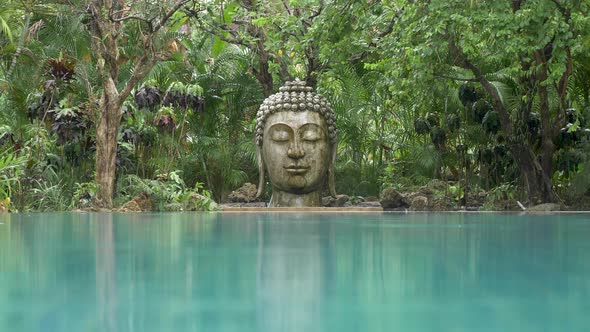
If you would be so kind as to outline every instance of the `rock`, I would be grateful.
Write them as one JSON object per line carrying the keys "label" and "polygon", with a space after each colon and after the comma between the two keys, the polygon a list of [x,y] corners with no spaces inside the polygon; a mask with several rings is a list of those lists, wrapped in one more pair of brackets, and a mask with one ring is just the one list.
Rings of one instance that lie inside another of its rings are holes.
{"label": "rock", "polygon": [[243,203],[223,203],[221,204],[220,205],[220,206],[222,210],[227,207],[233,208],[236,207],[241,207]]}
{"label": "rock", "polygon": [[419,188],[418,195],[430,196],[434,194],[434,190],[426,186],[424,186]]}
{"label": "rock", "polygon": [[364,201],[366,202],[361,202],[355,205],[355,207],[367,207],[374,208],[372,207],[380,208],[381,206],[380,202],[376,201]]}
{"label": "rock", "polygon": [[182,204],[177,202],[172,202],[174,203],[169,203],[164,206],[163,209],[164,211],[171,212],[176,212],[183,211],[183,206]]}
{"label": "rock", "polygon": [[218,206],[217,205],[212,199],[208,198],[205,196],[197,193],[193,193],[189,198],[185,204],[185,205],[184,209],[188,211],[201,211],[205,209],[204,203],[208,203],[213,205],[206,208],[210,209],[214,209]]}
{"label": "rock", "polygon": [[98,207],[89,206],[91,207],[77,209],[73,209],[72,212],[111,212],[115,211],[120,212],[130,212],[128,211],[122,211],[121,208],[117,209],[110,209]]}
{"label": "rock", "polygon": [[379,198],[375,196],[369,196],[363,199],[365,200],[363,201],[368,202],[375,202],[379,201]]}
{"label": "rock", "polygon": [[586,211],[590,210],[590,191],[583,195],[581,196],[579,195],[574,198],[576,199],[570,198],[568,202],[568,206],[569,205],[567,209],[573,211]]}
{"label": "rock", "polygon": [[267,207],[267,203],[265,202],[251,202],[249,203],[245,203],[240,206],[245,207],[263,207],[261,208]]}
{"label": "rock", "polygon": [[257,187],[251,183],[245,183],[243,186],[231,192],[228,196],[228,201],[235,203],[240,203],[244,202],[246,203],[251,202],[256,200]]}
{"label": "rock", "polygon": [[[347,195],[337,195],[337,197],[335,201],[335,207],[342,207],[346,206],[346,203],[348,203],[350,199],[351,198]],[[349,205],[351,205],[350,203]]]}
{"label": "rock", "polygon": [[347,195],[337,195],[337,197],[335,198],[328,196],[322,198],[322,206],[325,207],[342,207],[347,206],[346,203],[350,201],[350,197]]}
{"label": "rock", "polygon": [[0,201],[0,213],[6,213],[10,212],[9,207],[10,202],[9,198],[3,201]]}
{"label": "rock", "polygon": [[381,194],[381,198],[380,202],[382,207],[385,209],[392,209],[396,208],[405,207],[406,205],[403,195],[393,188],[390,187],[383,190]]}
{"label": "rock", "polygon": [[448,184],[444,181],[436,179],[432,179],[427,185],[427,187],[433,190],[438,191],[444,191],[448,188]]}
{"label": "rock", "polygon": [[487,194],[486,192],[476,192],[478,193],[469,192],[468,195],[466,202],[467,202],[468,207],[479,207],[483,206],[486,200]]}
{"label": "rock", "polygon": [[225,208],[263,208],[267,207],[267,203],[265,202],[251,202],[249,203],[225,203],[220,205],[222,211]]}
{"label": "rock", "polygon": [[457,209],[456,202],[451,198],[445,196],[439,197],[435,197],[429,200],[430,204],[429,205],[429,210],[434,211],[452,211]]}
{"label": "rock", "polygon": [[527,209],[527,211],[532,212],[545,212],[558,211],[562,210],[560,204],[552,203],[543,203],[545,204],[541,204],[533,206]]}
{"label": "rock", "polygon": [[415,211],[422,211],[427,210],[428,204],[428,198],[424,196],[415,196],[414,198],[413,196],[410,206],[410,210]]}
{"label": "rock", "polygon": [[116,211],[123,212],[140,212],[153,211],[154,205],[152,200],[150,196],[146,193],[142,192],[131,200],[126,203]]}
{"label": "rock", "polygon": [[350,197],[350,202],[354,204],[352,205],[355,205],[361,202],[365,202],[367,200],[362,196],[354,196]]}

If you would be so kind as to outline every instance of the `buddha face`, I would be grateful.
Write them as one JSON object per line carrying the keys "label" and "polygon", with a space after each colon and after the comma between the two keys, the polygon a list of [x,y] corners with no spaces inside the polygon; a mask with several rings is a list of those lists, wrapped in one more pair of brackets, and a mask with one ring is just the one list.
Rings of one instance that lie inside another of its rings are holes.
{"label": "buddha face", "polygon": [[269,116],[264,129],[262,149],[262,158],[267,170],[273,187],[282,191],[298,194],[305,194],[316,191],[321,190],[330,162],[330,144],[327,132],[326,122],[318,112],[304,112],[282,111]]}

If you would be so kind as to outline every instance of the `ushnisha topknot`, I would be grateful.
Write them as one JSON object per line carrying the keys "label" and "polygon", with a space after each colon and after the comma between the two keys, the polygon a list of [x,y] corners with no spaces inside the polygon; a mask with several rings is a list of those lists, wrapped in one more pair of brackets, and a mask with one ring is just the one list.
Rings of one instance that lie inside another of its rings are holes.
{"label": "ushnisha topknot", "polygon": [[312,88],[306,85],[304,81],[298,80],[286,82],[284,86],[280,88],[278,93],[273,94],[264,100],[257,113],[256,126],[256,144],[262,146],[264,129],[267,118],[272,114],[284,111],[292,111],[296,112],[311,111],[319,113],[326,121],[328,128],[328,133],[331,144],[336,144],[337,140],[337,134],[335,114],[327,100],[322,96],[314,93]]}

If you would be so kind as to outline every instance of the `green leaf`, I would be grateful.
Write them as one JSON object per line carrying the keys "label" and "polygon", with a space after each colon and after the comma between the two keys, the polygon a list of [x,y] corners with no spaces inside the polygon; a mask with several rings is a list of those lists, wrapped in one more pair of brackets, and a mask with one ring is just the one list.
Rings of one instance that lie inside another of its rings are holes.
{"label": "green leaf", "polygon": [[0,24],[2,32],[7,37],[11,44],[13,43],[13,39],[12,32],[6,21],[1,17],[0,18]]}
{"label": "green leaf", "polygon": [[267,25],[270,20],[270,18],[266,17],[260,17],[256,19],[251,20],[253,21],[252,22],[255,26],[259,27],[263,27],[263,26]]}
{"label": "green leaf", "polygon": [[576,132],[579,128],[580,127],[580,123],[579,119],[576,119],[575,123],[574,123],[568,128],[567,132],[570,133]]}
{"label": "green leaf", "polygon": [[219,38],[217,37],[215,37],[212,49],[212,54],[213,58],[217,58],[219,55],[227,45],[227,43]]}

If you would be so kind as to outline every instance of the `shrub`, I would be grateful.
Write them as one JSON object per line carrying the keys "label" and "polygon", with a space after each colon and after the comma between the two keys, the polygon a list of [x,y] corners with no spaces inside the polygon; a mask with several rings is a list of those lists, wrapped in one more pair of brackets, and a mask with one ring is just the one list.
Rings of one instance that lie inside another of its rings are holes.
{"label": "shrub", "polygon": [[217,209],[217,205],[211,198],[210,192],[204,189],[202,183],[196,183],[193,188],[187,187],[184,181],[180,176],[181,171],[171,171],[173,172],[156,175],[156,179],[142,179],[135,175],[127,175],[124,180],[125,184],[125,192],[120,193],[128,198],[135,196],[141,193],[146,193],[152,198],[158,211],[211,211]]}

